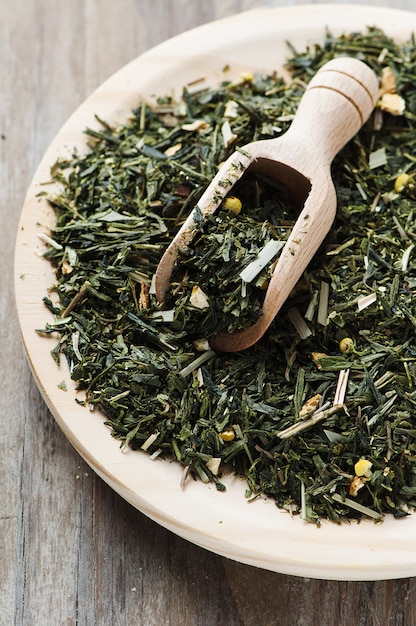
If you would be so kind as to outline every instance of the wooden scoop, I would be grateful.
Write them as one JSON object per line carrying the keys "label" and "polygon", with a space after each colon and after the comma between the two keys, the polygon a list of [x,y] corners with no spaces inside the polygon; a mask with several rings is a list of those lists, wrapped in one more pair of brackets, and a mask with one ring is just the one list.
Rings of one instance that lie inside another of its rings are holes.
{"label": "wooden scoop", "polygon": [[212,349],[225,352],[239,351],[248,348],[261,338],[296,284],[330,229],[336,214],[336,194],[330,171],[331,162],[340,149],[354,136],[369,117],[378,99],[379,89],[377,76],[366,64],[354,58],[339,57],[325,64],[310,82],[301,100],[295,117],[288,131],[279,138],[254,142],[237,151],[227,159],[161,258],[155,276],[156,297],[161,304],[170,284],[171,273],[179,250],[189,244],[198,231],[198,219],[214,212],[244,172],[256,173],[285,187],[293,204],[299,211],[299,216],[276,265],[264,299],[261,316],[251,327],[231,333],[221,333],[209,340]]}

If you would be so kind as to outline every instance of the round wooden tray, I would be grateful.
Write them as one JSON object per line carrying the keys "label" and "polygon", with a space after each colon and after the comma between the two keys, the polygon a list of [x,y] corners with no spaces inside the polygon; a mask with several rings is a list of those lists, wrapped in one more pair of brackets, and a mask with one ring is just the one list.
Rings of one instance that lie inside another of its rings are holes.
{"label": "round wooden tray", "polygon": [[[43,191],[42,183],[48,182],[50,168],[58,156],[68,155],[74,146],[85,150],[85,126],[94,126],[95,113],[109,121],[124,121],[133,107],[142,99],[152,102],[157,95],[163,95],[172,90],[179,96],[184,85],[198,79],[214,84],[224,77],[223,68],[228,65],[227,79],[244,71],[281,69],[288,54],[287,40],[301,51],[306,44],[323,41],[326,27],[335,35],[377,26],[398,40],[407,39],[416,27],[416,14],[390,9],[351,5],[314,5],[255,10],[208,24],[171,39],[142,55],[116,73],[93,93],[75,112],[60,131],[45,155],[30,187],[23,208],[16,242],[15,263],[15,284],[17,307],[23,340],[31,369],[47,405],[68,439],[89,465],[117,492],[135,507],[160,524],[193,543],[235,560],[277,572],[319,578],[343,580],[366,580],[389,579],[416,575],[416,515],[400,520],[387,517],[380,526],[370,521],[340,526],[327,522],[320,529],[278,509],[272,501],[263,498],[249,504],[244,496],[245,481],[232,476],[227,479],[227,492],[221,493],[199,482],[189,482],[184,489],[180,488],[181,467],[177,464],[159,460],[153,461],[143,453],[120,450],[119,442],[113,439],[101,416],[78,405],[75,401],[76,393],[65,364],[58,368],[49,354],[57,339],[38,336],[34,329],[44,327],[49,318],[42,300],[55,280],[50,264],[41,257],[43,245],[38,236],[54,224],[54,213],[39,193]],[[57,386],[64,380],[69,390],[64,391]]]}

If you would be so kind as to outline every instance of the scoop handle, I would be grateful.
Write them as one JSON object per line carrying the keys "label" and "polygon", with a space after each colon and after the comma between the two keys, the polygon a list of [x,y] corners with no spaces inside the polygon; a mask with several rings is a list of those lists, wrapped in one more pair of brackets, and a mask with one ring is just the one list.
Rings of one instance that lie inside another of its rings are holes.
{"label": "scoop handle", "polygon": [[368,119],[377,101],[379,94],[379,84],[377,76],[367,64],[353,57],[338,57],[324,64],[311,80],[307,87],[299,105],[296,115],[287,133],[288,137],[292,142],[295,138],[303,144],[307,142],[318,154],[317,158],[324,164],[330,164],[335,156],[341,149],[359,130]]}

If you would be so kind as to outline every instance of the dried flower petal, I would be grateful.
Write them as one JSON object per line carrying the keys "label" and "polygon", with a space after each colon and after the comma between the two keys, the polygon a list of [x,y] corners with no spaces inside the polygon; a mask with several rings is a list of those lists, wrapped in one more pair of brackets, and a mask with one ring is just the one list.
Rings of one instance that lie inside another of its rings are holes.
{"label": "dried flower petal", "polygon": [[299,413],[299,417],[302,419],[305,419],[311,415],[316,411],[319,406],[322,397],[321,394],[316,394],[307,401],[302,407]]}
{"label": "dried flower petal", "polygon": [[381,97],[380,102],[380,108],[385,111],[395,116],[399,116],[403,115],[406,107],[404,99],[398,94],[394,94],[386,93]]}
{"label": "dried flower petal", "polygon": [[204,309],[209,308],[209,302],[208,297],[202,289],[198,286],[193,286],[190,298],[190,303],[196,308],[200,309]]}

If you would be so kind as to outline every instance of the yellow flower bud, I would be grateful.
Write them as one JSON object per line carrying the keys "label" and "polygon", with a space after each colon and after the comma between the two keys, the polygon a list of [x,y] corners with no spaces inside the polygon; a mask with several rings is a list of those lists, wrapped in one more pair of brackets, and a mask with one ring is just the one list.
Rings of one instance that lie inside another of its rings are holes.
{"label": "yellow flower bud", "polygon": [[409,174],[403,173],[398,175],[395,181],[394,186],[395,191],[399,193],[403,191],[404,190],[406,186],[408,186],[411,181],[411,178]]}
{"label": "yellow flower bud", "polygon": [[355,473],[357,477],[361,477],[370,478],[372,474],[371,470],[372,464],[371,462],[364,458],[359,459],[355,464],[354,467]]}
{"label": "yellow flower bud", "polygon": [[241,78],[246,82],[253,82],[254,78],[253,74],[249,72],[244,72],[241,74]]}
{"label": "yellow flower bud", "polygon": [[235,436],[235,433],[233,429],[231,428],[227,428],[229,429],[225,429],[220,435],[221,439],[226,442],[228,442],[234,440]]}
{"label": "yellow flower bud", "polygon": [[237,215],[241,212],[242,206],[240,199],[234,196],[230,196],[225,199],[223,204],[223,208],[230,211],[236,215]]}
{"label": "yellow flower bud", "polygon": [[349,337],[344,337],[339,343],[339,347],[341,352],[346,353],[348,353],[352,351],[354,347],[354,343],[352,339]]}

